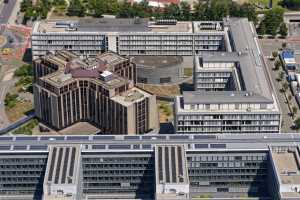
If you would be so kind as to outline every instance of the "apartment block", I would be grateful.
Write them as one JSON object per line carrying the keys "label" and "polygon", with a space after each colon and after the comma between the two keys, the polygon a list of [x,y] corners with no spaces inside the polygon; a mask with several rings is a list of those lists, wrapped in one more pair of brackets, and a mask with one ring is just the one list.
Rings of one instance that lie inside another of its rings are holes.
{"label": "apartment block", "polygon": [[112,134],[142,134],[158,128],[157,112],[156,107],[156,97],[134,86],[135,80],[135,65],[126,58],[110,52],[98,55],[94,58],[81,59],[74,53],[64,50],[55,52],[55,54],[51,53],[34,60],[34,101],[36,114],[40,121],[50,127],[56,130],[60,130],[70,126],[78,122],[89,122],[99,128],[103,133]]}
{"label": "apartment block", "polygon": [[183,135],[152,135],[130,136],[115,135],[105,136],[96,135],[64,136],[0,136],[0,198],[10,200],[23,199],[62,199],[66,200],[99,199],[137,199],[178,200],[202,198],[217,199],[231,199],[235,200],[246,199],[250,200],[255,199],[290,200],[299,199],[300,195],[299,186],[299,168],[300,157],[299,150],[300,138],[298,134],[284,134],[280,137],[276,134],[263,133],[265,134],[211,135],[201,135],[197,134]]}
{"label": "apartment block", "polygon": [[174,125],[177,133],[196,133],[200,134],[213,133],[276,133],[280,132],[281,121],[280,110],[276,96],[259,45],[253,24],[246,19],[224,19],[225,25],[228,29],[228,39],[227,43],[230,44],[225,52],[204,52],[194,57],[194,91],[185,92],[176,98],[174,108],[175,116]]}

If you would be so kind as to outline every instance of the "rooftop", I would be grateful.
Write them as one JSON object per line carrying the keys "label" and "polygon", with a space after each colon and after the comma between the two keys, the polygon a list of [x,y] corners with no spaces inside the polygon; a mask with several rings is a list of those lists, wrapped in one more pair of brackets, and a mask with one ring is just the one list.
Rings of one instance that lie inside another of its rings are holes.
{"label": "rooftop", "polygon": [[285,197],[300,197],[300,193],[297,189],[293,190],[293,185],[298,187],[300,183],[300,162],[299,151],[298,147],[294,146],[290,146],[292,147],[286,147],[286,149],[283,148],[285,147],[278,147],[278,149],[274,149],[274,146],[272,150],[271,149],[272,157],[273,161],[276,167],[276,172],[279,177],[280,184],[283,185],[289,185],[288,189],[284,187],[281,190],[281,195]]}
{"label": "rooftop", "polygon": [[266,73],[266,67],[263,60],[264,59],[259,46],[257,36],[255,32],[255,28],[252,23],[245,18],[240,19],[238,18],[231,18],[224,21],[228,24],[230,28],[233,41],[233,50],[240,54],[246,54],[247,56],[240,57],[239,62],[240,60],[242,78],[244,81],[245,87],[247,91],[254,91],[260,95],[273,100],[270,80]]}
{"label": "rooftop", "polygon": [[50,152],[48,158],[49,161],[47,162],[49,166],[47,169],[45,176],[45,182],[48,184],[75,184],[78,178],[77,176],[79,171],[77,163],[79,159],[76,159],[79,157],[80,151],[79,146],[75,145],[62,145],[60,146],[50,147]]}
{"label": "rooftop", "polygon": [[146,67],[157,68],[163,67],[167,67],[181,64],[183,61],[183,60],[182,56],[155,56],[155,58],[154,60],[154,56],[135,56],[133,57],[132,58],[132,62],[138,65],[142,65]]}
{"label": "rooftop", "polygon": [[93,18],[80,18],[77,20],[69,20],[71,21],[66,20],[62,21],[54,20],[47,20],[38,22],[35,24],[33,33],[36,32],[58,32],[73,31],[75,30],[68,29],[68,25],[73,24],[77,31],[82,32],[142,32],[149,31],[148,24],[148,19],[136,19],[104,18],[97,19]]}
{"label": "rooftop", "polygon": [[80,18],[77,20],[47,20],[36,22],[33,29],[33,33],[54,32],[75,32],[73,31],[82,32],[118,32],[122,33],[131,32],[192,32],[193,30],[192,26],[192,22],[178,22],[173,25],[158,25],[153,21],[150,22],[148,19],[134,18],[136,19],[110,18],[102,18],[98,19],[92,18]]}
{"label": "rooftop", "polygon": [[195,21],[194,23],[193,21],[194,32],[199,33],[197,32],[206,31],[223,31],[224,29],[223,22],[221,21]]}
{"label": "rooftop", "polygon": [[[60,63],[59,68],[56,72],[46,75],[40,79],[58,87],[68,84],[74,81],[75,78],[79,78],[90,79],[97,84],[100,84],[107,88],[119,87],[125,84],[127,80],[117,75],[110,72],[109,70],[113,71],[112,67],[117,64],[126,60],[126,59],[114,53],[110,52],[104,53],[99,55],[95,58],[81,59],[73,53],[66,51],[57,51],[56,54],[49,54],[44,58],[50,60],[54,60],[58,63]],[[68,55],[65,57],[63,56]]]}
{"label": "rooftop", "polygon": [[235,67],[237,74],[242,86],[240,91],[202,92],[188,92],[183,94],[184,99],[184,103],[271,103],[275,102],[276,104],[271,85],[271,82],[267,74],[266,68],[254,29],[253,24],[245,18],[226,18],[224,21],[224,25],[229,28],[231,36],[230,42],[232,50],[232,52],[202,52],[196,60],[196,70],[200,71],[205,70],[221,71],[224,70],[217,67],[204,68],[202,63],[236,63]]}
{"label": "rooftop", "polygon": [[180,145],[158,145],[155,150],[155,158],[157,159],[156,174],[156,182],[159,184],[188,184],[188,178],[186,161],[185,154],[184,146]]}
{"label": "rooftop", "polygon": [[240,91],[192,91],[188,91],[183,93],[184,104],[218,104],[222,103],[226,104],[235,103],[273,103],[273,101],[269,99],[259,95],[258,94],[254,92]]}
{"label": "rooftop", "polygon": [[113,100],[124,106],[128,106],[132,105],[132,103],[138,102],[142,100],[146,97],[152,96],[150,94],[136,87],[135,87],[128,90],[120,95],[119,95],[112,97],[112,101]]}

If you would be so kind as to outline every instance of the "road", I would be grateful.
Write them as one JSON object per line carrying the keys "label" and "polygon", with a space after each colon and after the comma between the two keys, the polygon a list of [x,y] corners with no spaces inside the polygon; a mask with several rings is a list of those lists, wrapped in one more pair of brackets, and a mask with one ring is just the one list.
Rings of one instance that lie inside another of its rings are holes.
{"label": "road", "polygon": [[12,14],[16,4],[17,0],[9,0],[9,2],[7,3],[3,3],[3,6],[1,5],[2,10],[0,12],[0,24],[7,24],[9,21],[11,14]]}

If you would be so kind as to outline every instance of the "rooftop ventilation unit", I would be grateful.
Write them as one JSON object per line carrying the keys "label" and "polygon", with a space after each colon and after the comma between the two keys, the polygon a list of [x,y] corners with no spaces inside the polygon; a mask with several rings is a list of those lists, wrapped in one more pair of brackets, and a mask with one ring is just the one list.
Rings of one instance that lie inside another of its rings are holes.
{"label": "rooftop ventilation unit", "polygon": [[113,76],[114,75],[110,72],[108,71],[103,71],[103,73],[101,73],[99,79],[103,81],[107,82],[111,80],[112,80]]}
{"label": "rooftop ventilation unit", "polygon": [[155,24],[158,25],[176,25],[177,24],[177,20],[175,19],[158,19],[160,20],[156,20]]}

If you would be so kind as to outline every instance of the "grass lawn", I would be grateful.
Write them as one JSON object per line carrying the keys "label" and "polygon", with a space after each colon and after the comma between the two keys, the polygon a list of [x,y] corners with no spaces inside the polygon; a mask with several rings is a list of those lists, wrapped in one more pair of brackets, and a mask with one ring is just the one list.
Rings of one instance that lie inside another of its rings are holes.
{"label": "grass lawn", "polygon": [[170,120],[173,116],[173,109],[171,105],[170,106],[169,102],[161,101],[159,101],[157,102],[159,114],[159,119],[160,123],[162,123],[169,122]]}
{"label": "grass lawn", "polygon": [[192,76],[193,74],[193,68],[184,68],[184,76]]}
{"label": "grass lawn", "polygon": [[10,108],[6,108],[6,114],[9,121],[14,122],[18,120],[19,119],[25,115],[23,114],[33,109],[33,105],[32,102],[28,101],[18,101],[14,107]]}
{"label": "grass lawn", "polygon": [[37,119],[33,119],[31,120],[24,125],[13,131],[12,133],[17,135],[19,134],[32,135],[33,132],[32,131],[38,124],[38,123]]}
{"label": "grass lawn", "polygon": [[172,97],[175,96],[180,95],[180,89],[178,85],[171,85],[165,86],[159,85],[141,84],[139,83],[136,85],[143,89],[158,96],[168,96]]}

